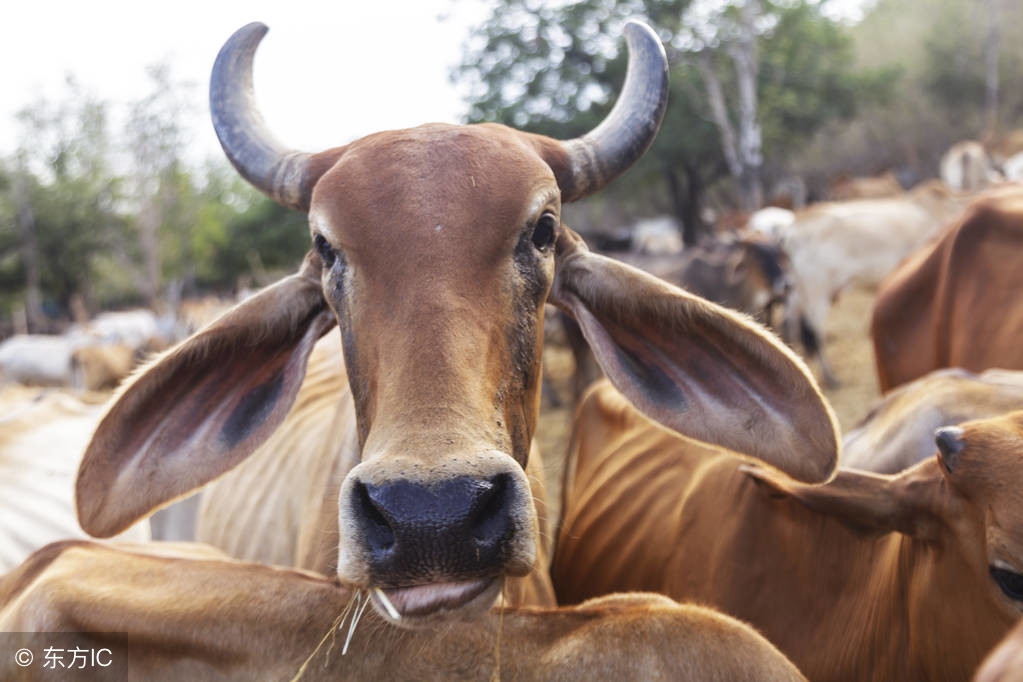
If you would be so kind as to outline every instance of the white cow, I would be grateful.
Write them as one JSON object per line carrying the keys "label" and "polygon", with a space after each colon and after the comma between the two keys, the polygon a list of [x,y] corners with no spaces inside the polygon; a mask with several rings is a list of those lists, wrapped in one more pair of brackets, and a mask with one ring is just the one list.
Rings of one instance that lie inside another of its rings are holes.
{"label": "white cow", "polygon": [[975,141],[962,141],[952,146],[942,157],[940,164],[940,174],[943,181],[952,189],[956,191],[978,191],[1001,179],[982,144]]}
{"label": "white cow", "polygon": [[794,222],[781,229],[783,246],[790,257],[795,287],[789,306],[788,327],[793,336],[796,326],[809,355],[819,355],[825,382],[834,385],[837,381],[821,351],[830,307],[842,290],[851,285],[874,287],[905,258],[936,236],[949,218],[962,210],[968,200],[929,183],[901,197],[820,203],[796,214]]}

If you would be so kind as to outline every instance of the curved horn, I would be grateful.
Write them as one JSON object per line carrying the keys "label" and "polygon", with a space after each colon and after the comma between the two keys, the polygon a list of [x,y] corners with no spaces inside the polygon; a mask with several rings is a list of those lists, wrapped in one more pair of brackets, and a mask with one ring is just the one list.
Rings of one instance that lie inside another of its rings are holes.
{"label": "curved horn", "polygon": [[268,29],[263,23],[253,22],[236,31],[220,50],[212,71],[209,96],[213,124],[220,143],[230,161],[244,178],[275,201],[287,207],[303,211],[308,211],[314,178],[309,177],[310,154],[287,149],[270,133],[256,105],[253,88],[252,69],[255,51]]}
{"label": "curved horn", "polygon": [[569,158],[569,170],[568,187],[562,186],[563,200],[571,201],[595,192],[623,173],[645,153],[655,138],[666,110],[668,93],[668,64],[663,45],[653,30],[643,22],[629,21],[625,27],[629,58],[626,78],[621,94],[608,116],[594,130],[581,137],[563,143]]}

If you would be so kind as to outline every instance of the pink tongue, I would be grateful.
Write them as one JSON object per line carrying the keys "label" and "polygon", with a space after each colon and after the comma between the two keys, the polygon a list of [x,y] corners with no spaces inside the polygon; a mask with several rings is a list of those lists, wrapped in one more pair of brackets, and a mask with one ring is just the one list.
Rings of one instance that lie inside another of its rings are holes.
{"label": "pink tongue", "polygon": [[492,582],[491,578],[471,581],[457,582],[442,582],[406,588],[393,588],[383,590],[397,611],[404,616],[410,616],[431,613],[442,608],[457,607],[469,601],[483,591]]}

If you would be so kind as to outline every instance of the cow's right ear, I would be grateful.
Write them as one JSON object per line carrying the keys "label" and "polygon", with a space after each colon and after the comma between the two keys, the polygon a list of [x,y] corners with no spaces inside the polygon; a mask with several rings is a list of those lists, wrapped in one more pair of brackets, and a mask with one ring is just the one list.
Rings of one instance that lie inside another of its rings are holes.
{"label": "cow's right ear", "polygon": [[646,415],[681,434],[761,459],[803,481],[820,481],[829,477],[837,464],[839,442],[837,421],[805,365],[777,338],[749,318],[699,298],[635,268],[590,252],[580,237],[564,226],[557,243],[556,273],[549,300],[575,318],[602,369],[618,390]]}
{"label": "cow's right ear", "polygon": [[337,321],[321,294],[319,258],[310,252],[299,273],[261,291],[158,359],[128,384],[112,404],[96,430],[80,464],[76,486],[76,503],[80,525],[89,534],[103,538],[119,533],[141,517],[193,491],[236,466],[266,440],[286,416],[303,381],[307,360],[315,343]]}

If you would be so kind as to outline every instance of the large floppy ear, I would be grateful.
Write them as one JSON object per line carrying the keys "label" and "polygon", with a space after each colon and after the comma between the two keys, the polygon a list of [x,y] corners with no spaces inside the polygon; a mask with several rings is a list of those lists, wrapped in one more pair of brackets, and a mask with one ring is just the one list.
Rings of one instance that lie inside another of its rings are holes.
{"label": "large floppy ear", "polygon": [[724,447],[763,460],[803,481],[821,481],[831,475],[837,463],[839,438],[835,417],[805,365],[776,337],[749,318],[699,298],[635,268],[590,252],[580,237],[565,227],[558,240],[556,274],[549,301],[574,316],[602,369],[617,389],[647,416],[685,436]]}
{"label": "large floppy ear", "polygon": [[336,319],[321,294],[319,259],[310,252],[300,272],[256,294],[160,358],[126,386],[101,421],[80,463],[76,487],[77,512],[82,529],[95,536],[106,537],[116,534],[150,512],[194,490],[236,466],[268,438],[286,416],[302,382],[308,357],[317,340],[333,326]]}
{"label": "large floppy ear", "polygon": [[810,485],[791,480],[779,472],[756,466],[742,466],[743,470],[771,495],[791,498],[813,511],[833,518],[858,531],[872,533],[898,532],[920,539],[933,539],[937,537],[945,514],[947,490],[935,460],[930,459],[896,475],[884,475],[849,469],[840,469],[832,479],[823,485]]}

